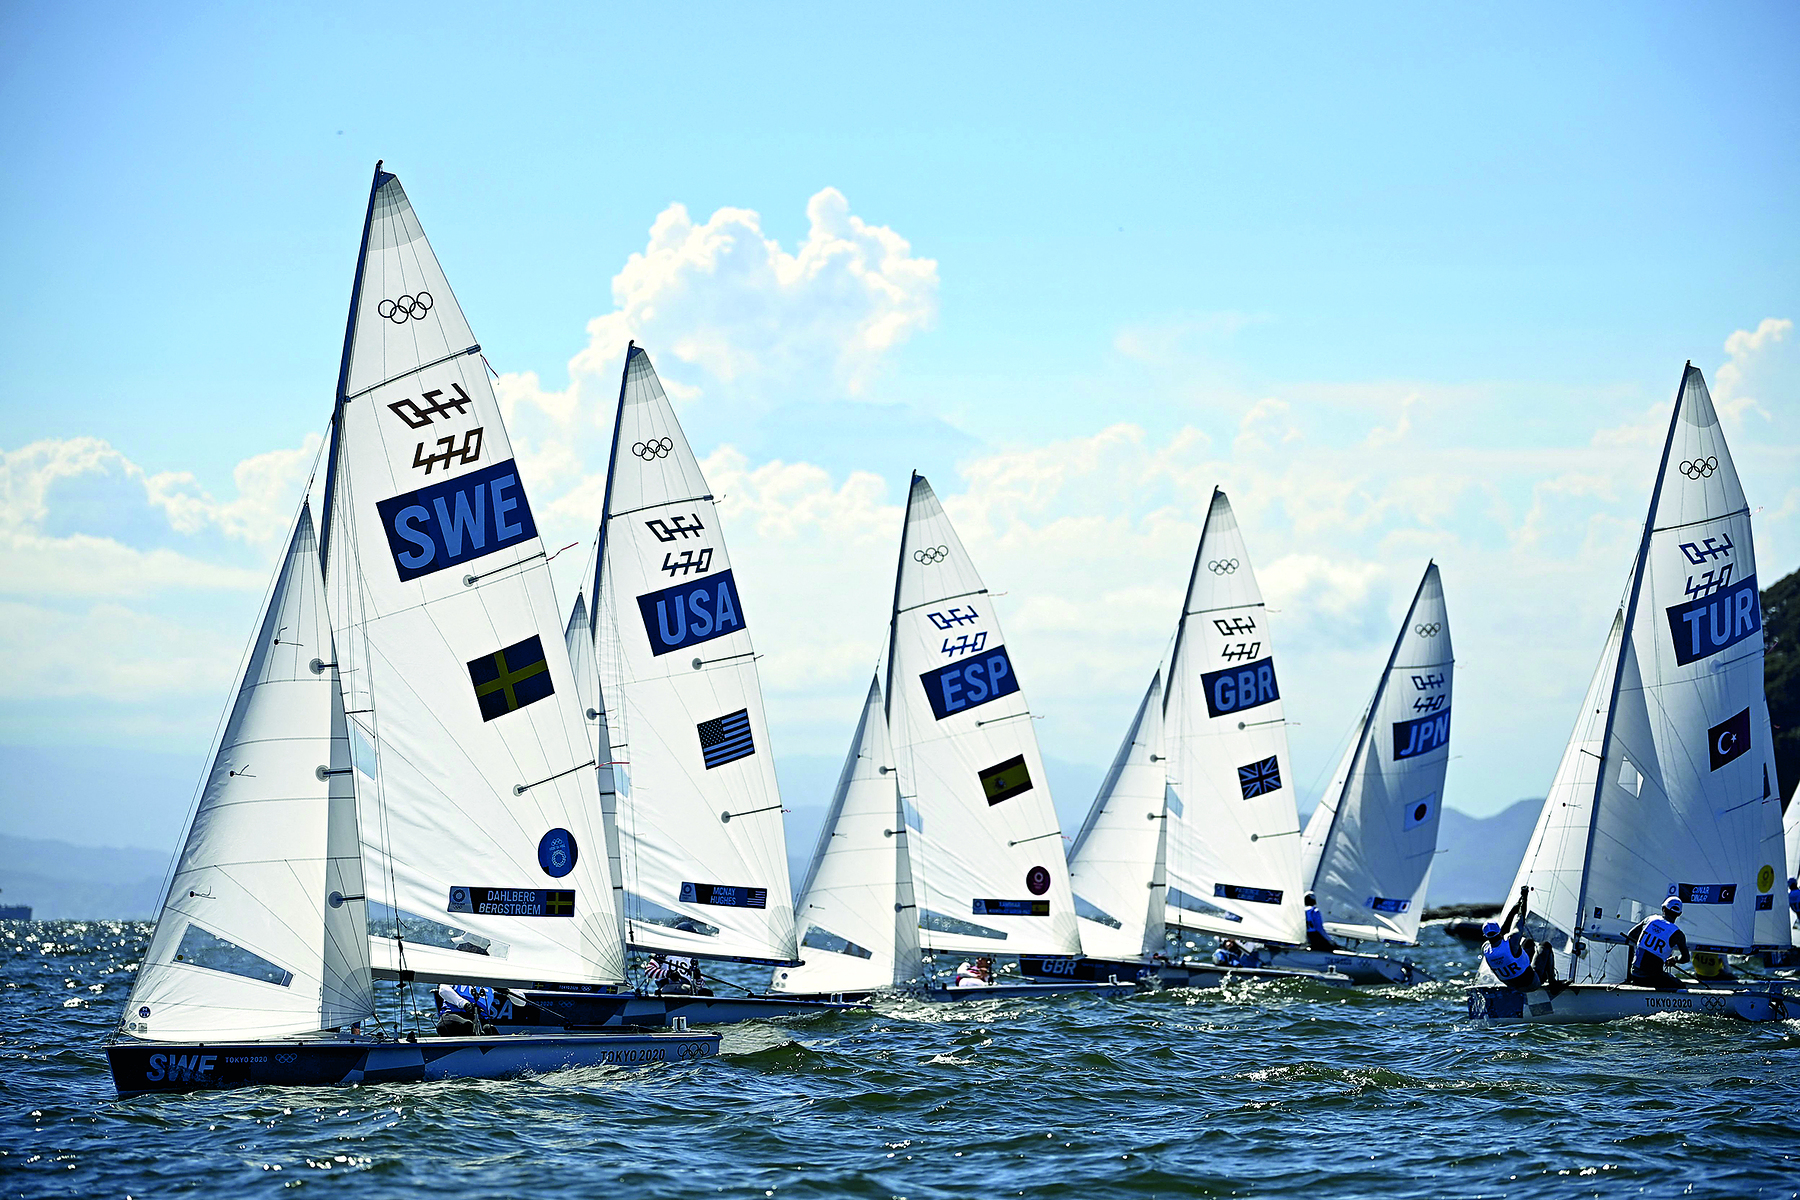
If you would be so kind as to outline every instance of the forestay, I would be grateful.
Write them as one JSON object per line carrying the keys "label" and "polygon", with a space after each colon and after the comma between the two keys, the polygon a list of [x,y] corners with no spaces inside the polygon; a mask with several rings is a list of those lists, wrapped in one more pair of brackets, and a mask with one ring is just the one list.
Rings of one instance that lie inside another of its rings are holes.
{"label": "forestay", "polygon": [[879,681],[872,682],[796,908],[802,966],[776,968],[772,984],[776,991],[818,993],[872,990],[907,982],[919,974],[918,929],[905,822]]}
{"label": "forestay", "polygon": [[1284,717],[1267,614],[1241,532],[1225,493],[1215,488],[1204,525],[1168,669],[1163,728],[1169,787],[1167,923],[1178,927],[1278,943],[1304,943],[1304,909],[1300,887],[1300,835]]}
{"label": "forestay", "polygon": [[921,943],[930,950],[993,954],[1079,954],[1080,946],[1060,831],[1026,698],[990,598],[939,501],[924,478],[912,476],[897,573],[885,691],[902,795],[916,807],[919,822],[909,841],[920,908]]}
{"label": "forestay", "polygon": [[622,982],[623,968],[589,742],[533,511],[475,340],[399,182],[378,169],[352,299],[326,495],[329,524],[328,587],[348,710],[372,752],[359,797],[376,970],[413,971],[421,978],[578,982]]}
{"label": "forestay", "polygon": [[354,794],[349,774],[350,752],[338,682],[334,659],[310,508],[303,505],[277,572],[157,926],[126,1007],[126,1031],[153,1040],[257,1038],[308,1033],[347,1025],[373,1014],[373,1000],[362,904],[344,899],[363,893]]}
{"label": "forestay", "polygon": [[[1624,933],[1672,894],[1686,904],[1681,922],[1690,946],[1742,952],[1758,944],[1758,932],[1787,941],[1777,922],[1757,918],[1778,903],[1779,798],[1769,765],[1770,729],[1762,696],[1763,642],[1749,512],[1701,372],[1688,366],[1679,390],[1640,548],[1628,583],[1623,612],[1515,886],[1529,885],[1534,913],[1560,951],[1574,938],[1588,943],[1574,966],[1578,981],[1618,981],[1625,972]],[[1587,764],[1571,764],[1576,742],[1598,737],[1600,753]],[[1578,828],[1586,836],[1580,859],[1573,852]],[[1581,864],[1569,905],[1571,866]]]}
{"label": "forestay", "polygon": [[1436,846],[1450,736],[1453,653],[1439,570],[1429,564],[1405,615],[1385,669],[1340,770],[1308,824],[1302,848],[1302,868],[1332,935],[1415,943]]}
{"label": "forestay", "polygon": [[782,808],[748,622],[712,495],[647,355],[634,346],[627,349],[593,589],[595,633],[616,800],[627,943],[633,948],[768,962],[792,962],[796,956],[794,918],[786,860]]}
{"label": "forestay", "polygon": [[1161,736],[1163,687],[1160,671],[1154,675],[1070,852],[1070,873],[1081,943],[1087,954],[1104,958],[1139,958],[1165,950],[1166,777]]}

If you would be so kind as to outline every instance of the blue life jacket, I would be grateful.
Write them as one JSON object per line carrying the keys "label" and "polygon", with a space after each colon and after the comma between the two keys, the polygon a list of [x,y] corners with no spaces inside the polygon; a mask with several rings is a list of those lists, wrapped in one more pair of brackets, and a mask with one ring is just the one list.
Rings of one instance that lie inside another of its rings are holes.
{"label": "blue life jacket", "polygon": [[1316,906],[1310,906],[1306,908],[1305,915],[1306,928],[1309,933],[1325,934],[1325,925],[1322,914]]}
{"label": "blue life jacket", "polygon": [[1509,982],[1521,978],[1531,967],[1531,963],[1522,950],[1515,952],[1510,938],[1502,937],[1484,951],[1483,957],[1496,977],[1503,982]]}
{"label": "blue life jacket", "polygon": [[1638,971],[1653,966],[1646,959],[1657,959],[1656,966],[1664,964],[1671,954],[1677,926],[1660,915],[1647,920],[1640,934],[1632,963],[1632,971]]}
{"label": "blue life jacket", "polygon": [[455,985],[452,990],[458,995],[474,1004],[483,1019],[491,1020],[496,1017],[498,1010],[495,991],[490,987],[475,988],[468,985]]}
{"label": "blue life jacket", "polygon": [[1790,909],[1795,915],[1800,916],[1800,885],[1789,890],[1788,895],[1788,901]]}

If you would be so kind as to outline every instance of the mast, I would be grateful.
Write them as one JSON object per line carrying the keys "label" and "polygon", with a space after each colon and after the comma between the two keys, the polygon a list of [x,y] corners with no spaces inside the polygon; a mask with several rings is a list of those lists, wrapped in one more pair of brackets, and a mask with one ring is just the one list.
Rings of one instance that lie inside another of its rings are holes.
{"label": "mast", "polygon": [[376,196],[384,180],[392,177],[381,170],[383,160],[378,160],[375,166],[355,271],[330,428],[330,444],[318,539],[322,569],[328,570],[328,554],[332,525],[339,443],[342,429],[341,415],[346,399],[354,336],[357,324],[363,280]]}
{"label": "mast", "polygon": [[[1188,618],[1188,606],[1201,565],[1214,503],[1221,490],[1215,485],[1209,501],[1200,536],[1197,542],[1195,558],[1190,574],[1190,580],[1184,592],[1175,640],[1170,654],[1169,679],[1173,681],[1177,672],[1178,657],[1184,641]],[[1165,715],[1173,688],[1165,685],[1162,704]]]}
{"label": "mast", "polygon": [[[632,357],[637,353],[634,340],[629,341],[622,374],[608,465],[608,472],[596,545],[595,570],[592,586],[589,619],[590,633],[597,631],[602,578],[604,567],[607,525],[611,514],[613,487],[628,378]],[[605,708],[605,697],[600,695],[600,709]]]}
{"label": "mast", "polygon": [[1328,827],[1320,848],[1320,853],[1311,878],[1307,883],[1308,890],[1316,890],[1318,877],[1329,853],[1342,811],[1344,794],[1348,789],[1363,755],[1368,739],[1368,733],[1384,694],[1398,654],[1412,621],[1418,602],[1435,560],[1430,560],[1406,612],[1373,696],[1363,717],[1355,750]]}
{"label": "mast", "polygon": [[1598,822],[1599,807],[1606,777],[1607,755],[1616,716],[1618,693],[1623,677],[1627,650],[1632,644],[1632,629],[1641,591],[1643,570],[1648,559],[1655,518],[1665,479],[1670,452],[1679,420],[1688,376],[1693,369],[1690,360],[1685,363],[1681,382],[1678,388],[1636,558],[1632,569],[1619,650],[1608,695],[1607,714],[1601,740],[1601,753],[1590,810],[1573,938],[1579,942],[1587,917],[1587,892]]}
{"label": "mast", "polygon": [[887,668],[883,698],[884,708],[884,718],[888,720],[891,728],[895,649],[898,630],[899,605],[913,494],[919,478],[917,471],[913,470],[910,475],[906,501],[903,511],[903,523],[895,575],[895,585],[890,617],[890,634],[887,651]]}

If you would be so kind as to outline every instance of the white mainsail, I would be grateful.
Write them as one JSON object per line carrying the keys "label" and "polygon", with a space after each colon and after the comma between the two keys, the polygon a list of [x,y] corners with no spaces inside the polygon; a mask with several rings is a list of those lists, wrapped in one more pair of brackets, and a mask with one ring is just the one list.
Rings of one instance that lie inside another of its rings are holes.
{"label": "white mainsail", "polygon": [[1167,924],[1185,929],[1288,944],[1305,943],[1300,867],[1300,834],[1285,725],[1266,610],[1235,515],[1223,491],[1214,488],[1167,672],[1163,730],[1168,772]]}
{"label": "white mainsail", "polygon": [[1069,868],[1081,942],[1086,953],[1095,957],[1135,959],[1165,950],[1166,776],[1161,735],[1163,686],[1160,670],[1153,678],[1069,854]]}
{"label": "white mainsail", "polygon": [[506,982],[623,982],[623,964],[590,747],[543,546],[479,348],[397,178],[377,169],[359,262],[340,380],[327,489],[327,582],[348,714],[372,752],[358,790],[374,964],[379,974],[413,972],[417,978]]}
{"label": "white mainsail", "polygon": [[600,671],[602,746],[613,766],[626,939],[629,947],[715,958],[791,963],[796,959],[794,917],[785,850],[783,812],[750,634],[712,494],[646,353],[633,345],[627,349],[592,591],[595,642]]}
{"label": "white mainsail", "polygon": [[280,565],[157,925],[126,1009],[126,1031],[151,1040],[277,1037],[341,1027],[373,1014],[354,794],[350,777],[350,750],[338,681],[334,658],[310,507],[303,505]]}
{"label": "white mainsail", "polygon": [[1450,736],[1453,653],[1441,580],[1435,563],[1429,564],[1409,606],[1384,671],[1343,764],[1307,827],[1302,847],[1302,877],[1314,892],[1328,931],[1336,936],[1416,943],[1431,865],[1435,855]]}
{"label": "white mainsail", "polygon": [[624,935],[623,921],[624,903],[621,856],[616,820],[616,795],[610,735],[599,697],[599,673],[593,629],[585,592],[579,592],[565,627],[565,643],[577,684],[577,696],[584,718],[590,722],[590,748],[594,755],[608,861],[608,874],[613,886],[614,910],[620,919],[620,937]]}
{"label": "white mainsail", "polygon": [[793,968],[776,967],[772,987],[783,992],[829,993],[878,989],[903,983],[919,975],[919,941],[905,819],[884,712],[880,681],[872,682],[796,908],[803,964]]}
{"label": "white mainsail", "polygon": [[918,898],[922,945],[928,950],[996,954],[1080,954],[1080,944],[1060,831],[1027,702],[986,589],[926,479],[915,474],[911,481],[897,576],[884,692],[903,800],[911,800],[918,814],[909,843]]}
{"label": "white mainsail", "polygon": [[1763,639],[1749,512],[1702,374],[1689,364],[1679,390],[1643,534],[1619,617],[1512,892],[1529,885],[1533,930],[1557,946],[1559,968],[1580,982],[1618,982],[1626,972],[1623,933],[1672,894],[1684,899],[1683,925],[1690,947],[1743,953],[1777,923],[1756,917],[1774,907],[1770,836],[1781,804],[1767,765],[1770,730],[1762,697]]}

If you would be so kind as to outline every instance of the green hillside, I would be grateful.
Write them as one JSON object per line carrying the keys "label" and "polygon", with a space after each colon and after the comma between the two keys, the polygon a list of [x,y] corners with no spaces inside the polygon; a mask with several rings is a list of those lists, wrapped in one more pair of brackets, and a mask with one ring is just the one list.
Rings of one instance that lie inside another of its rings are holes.
{"label": "green hillside", "polygon": [[1766,652],[1765,669],[1765,689],[1772,727],[1778,780],[1784,797],[1791,793],[1800,777],[1800,570],[1788,575],[1761,592]]}

